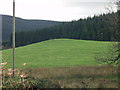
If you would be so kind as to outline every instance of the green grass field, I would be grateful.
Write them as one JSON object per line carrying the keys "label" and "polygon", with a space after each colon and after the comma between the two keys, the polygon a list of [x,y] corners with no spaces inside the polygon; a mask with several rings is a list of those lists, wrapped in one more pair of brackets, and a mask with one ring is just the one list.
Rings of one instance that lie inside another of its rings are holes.
{"label": "green grass field", "polygon": [[[97,60],[94,59],[97,53],[102,52],[106,52],[111,44],[110,42],[92,41],[81,40],[65,39],[55,39],[51,40],[45,41],[42,42],[29,45],[21,47],[16,48],[15,63],[15,67],[18,68],[28,68],[45,67],[66,67],[73,66],[90,65],[98,65],[98,64]],[[11,67],[12,65],[12,50],[10,49],[8,50],[4,50],[3,53],[3,61],[7,61],[8,63],[8,67]],[[23,62],[28,64],[24,67],[22,67]]]}

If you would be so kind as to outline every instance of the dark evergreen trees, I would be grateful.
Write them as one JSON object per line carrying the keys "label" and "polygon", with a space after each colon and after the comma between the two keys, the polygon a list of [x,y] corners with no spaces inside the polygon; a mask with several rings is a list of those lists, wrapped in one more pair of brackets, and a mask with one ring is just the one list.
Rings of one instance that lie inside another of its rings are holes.
{"label": "dark evergreen trees", "polygon": [[16,35],[16,46],[20,46],[27,45],[33,43],[39,42],[51,39],[63,38],[76,39],[91,40],[108,41],[116,41],[117,35],[116,37],[116,33],[114,33],[116,28],[116,26],[111,26],[112,22],[113,21],[109,20],[117,15],[117,13],[110,13],[112,14],[108,13],[110,14],[104,14],[97,16],[92,17],[94,18],[89,17],[85,19],[80,19],[76,21],[66,22],[64,22],[59,25],[58,25],[51,27],[38,30],[34,31],[24,32],[17,32]]}

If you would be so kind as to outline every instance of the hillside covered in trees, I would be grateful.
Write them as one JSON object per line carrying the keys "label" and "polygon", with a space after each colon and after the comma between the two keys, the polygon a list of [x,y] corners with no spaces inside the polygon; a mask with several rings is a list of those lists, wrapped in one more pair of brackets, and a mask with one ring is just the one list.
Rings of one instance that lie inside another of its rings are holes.
{"label": "hillside covered in trees", "polygon": [[[16,18],[16,32],[20,32],[23,31],[24,32],[33,31],[37,29],[42,29],[48,27],[49,27],[60,24],[61,23],[56,21],[42,20],[34,20],[24,19],[17,17]],[[13,20],[12,16],[4,15],[2,15],[2,32],[3,42],[8,41],[10,41],[10,36],[12,32],[12,18]]]}
{"label": "hillside covered in trees", "polygon": [[[22,46],[30,44],[47,40],[52,39],[64,38],[73,39],[88,40],[105,41],[116,41],[117,39],[116,31],[117,27],[116,20],[115,20],[117,16],[117,13],[110,13],[108,14],[102,14],[98,16],[90,17],[84,19],[80,19],[76,21],[67,22],[63,22],[59,25],[54,26],[42,29],[39,29],[35,31],[21,32],[16,33],[16,46],[19,47],[17,46]],[[10,42],[8,46],[11,46]]]}

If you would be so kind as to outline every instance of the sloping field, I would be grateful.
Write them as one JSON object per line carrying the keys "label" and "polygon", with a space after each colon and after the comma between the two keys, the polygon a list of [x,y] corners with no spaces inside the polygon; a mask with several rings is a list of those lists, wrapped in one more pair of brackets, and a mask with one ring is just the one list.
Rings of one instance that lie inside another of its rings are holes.
{"label": "sloping field", "polygon": [[[64,67],[75,66],[92,65],[98,65],[98,64],[97,60],[94,59],[97,53],[102,52],[106,52],[111,44],[110,42],[92,41],[81,40],[65,39],[55,39],[51,40],[45,41],[42,42],[29,45],[21,47],[16,48],[15,63],[15,67],[18,68],[23,68],[22,64],[24,63],[28,63],[27,64],[24,68],[28,68],[45,67]],[[11,67],[12,65],[12,49],[8,49],[10,50],[4,50],[3,53],[3,61],[7,61],[8,63],[8,67]]]}

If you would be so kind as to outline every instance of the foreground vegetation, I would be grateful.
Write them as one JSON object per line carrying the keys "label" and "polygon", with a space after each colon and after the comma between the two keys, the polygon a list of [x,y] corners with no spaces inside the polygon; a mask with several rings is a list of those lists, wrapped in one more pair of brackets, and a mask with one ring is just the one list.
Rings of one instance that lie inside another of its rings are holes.
{"label": "foreground vegetation", "polygon": [[67,67],[59,68],[61,67],[55,68],[37,68],[35,69],[31,68],[31,69],[29,68],[24,70],[24,72],[27,72],[30,76],[35,77],[41,79],[45,79],[49,81],[49,80],[57,84],[62,88],[118,88],[118,67],[116,66],[110,66],[104,65],[106,66],[87,66],[71,67]]}
{"label": "foreground vegetation", "polygon": [[0,63],[0,64],[2,67],[2,73],[0,71],[0,76],[2,75],[2,87],[0,87],[0,88],[4,88],[8,90],[9,89],[11,89],[15,88],[13,89],[21,88],[19,89],[23,89],[27,88],[25,89],[31,88],[29,89],[40,88],[60,88],[60,85],[58,84],[53,83],[53,82],[43,79],[38,79],[37,77],[37,79],[31,76],[29,76],[31,75],[27,73],[20,70],[21,69],[16,69],[14,70],[14,74],[13,76],[13,71],[12,69],[8,69],[4,67],[9,64],[6,62],[4,63]]}
{"label": "foreground vegetation", "polygon": [[[100,66],[85,66],[73,67],[69,67],[45,68],[33,68],[23,69],[21,70],[15,69],[15,76],[13,79],[12,74],[12,70],[10,69],[5,69],[4,67],[3,74],[3,88],[117,88],[119,87],[118,80],[118,66],[108,65]],[[7,63],[3,63],[6,64],[7,66]]]}
{"label": "foreground vegetation", "polygon": [[[103,53],[108,51],[111,43],[110,42],[94,41],[77,40],[69,39],[53,39],[55,40],[50,40],[30,45],[17,48],[16,47],[15,63],[15,67],[18,68],[23,68],[20,66],[24,63],[27,63],[27,66],[24,68],[30,68],[47,67],[66,67],[73,66],[90,65],[97,65],[99,64],[97,60],[94,59],[99,52],[101,52]],[[12,49],[8,49],[10,50],[4,50],[3,53],[3,59],[4,61],[9,63],[8,67],[10,68],[12,63]]]}

